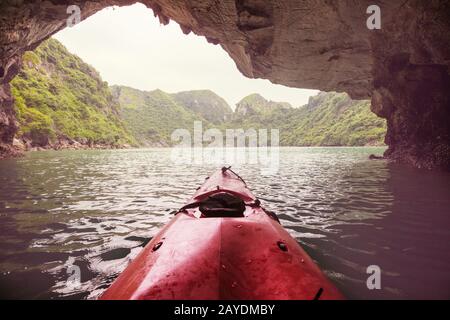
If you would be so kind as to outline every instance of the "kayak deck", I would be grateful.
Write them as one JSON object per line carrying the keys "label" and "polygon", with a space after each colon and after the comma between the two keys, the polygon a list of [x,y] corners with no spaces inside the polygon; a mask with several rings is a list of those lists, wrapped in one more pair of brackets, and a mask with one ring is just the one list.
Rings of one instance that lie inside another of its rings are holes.
{"label": "kayak deck", "polygon": [[[100,298],[105,299],[193,299],[198,300],[221,299],[328,299],[341,299],[342,295],[322,273],[311,259],[273,216],[268,215],[242,181],[229,171],[219,171],[212,176],[195,194],[186,207],[179,212],[152,240]],[[244,200],[246,206],[242,217],[205,217],[196,205],[214,194],[220,192],[230,192]]]}

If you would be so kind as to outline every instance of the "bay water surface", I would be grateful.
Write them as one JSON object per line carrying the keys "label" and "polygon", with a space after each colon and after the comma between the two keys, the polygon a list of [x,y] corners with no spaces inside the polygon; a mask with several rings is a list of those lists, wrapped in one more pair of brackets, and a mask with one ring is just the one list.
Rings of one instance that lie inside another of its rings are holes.
{"label": "bay water surface", "polygon": [[[143,247],[172,216],[172,212],[181,207],[208,175],[221,166],[216,164],[182,164],[171,162],[170,149],[137,149],[131,150],[47,151],[28,153],[24,158],[0,160],[0,298],[21,299],[94,299],[102,293]],[[257,163],[232,167],[247,181],[248,186],[266,208],[277,213],[281,222],[347,297],[351,299],[382,299],[450,298],[450,173],[414,169],[400,165],[390,164],[383,160],[368,160],[369,153],[382,154],[384,148],[361,147],[348,148],[280,148],[279,167],[277,175],[263,176]],[[381,290],[369,290],[366,284],[367,268],[373,264],[381,268]],[[79,267],[82,283],[75,287],[67,279],[72,275],[74,265]]]}

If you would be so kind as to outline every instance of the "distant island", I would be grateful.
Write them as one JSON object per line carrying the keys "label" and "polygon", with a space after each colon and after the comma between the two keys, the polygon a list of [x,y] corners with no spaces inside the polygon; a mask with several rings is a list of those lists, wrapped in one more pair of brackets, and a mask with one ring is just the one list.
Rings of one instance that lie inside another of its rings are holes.
{"label": "distant island", "polygon": [[269,101],[259,94],[252,94],[245,97],[237,104],[234,111],[225,100],[210,90],[196,90],[171,94],[160,90],[143,91],[123,86],[108,86],[96,70],[68,51],[60,42],[52,38],[42,43],[35,51],[25,53],[23,69],[11,83],[19,127],[14,143],[25,150],[56,149],[112,148],[132,147],[169,146],[173,144],[170,137],[173,130],[180,128],[192,129],[194,121],[202,121],[204,127],[213,127],[224,130],[228,128],[280,129],[280,146],[353,146],[382,145],[386,130],[385,120],[378,117],[370,111],[370,100],[353,100],[345,93],[321,92],[309,100],[308,104],[295,108],[288,103]]}

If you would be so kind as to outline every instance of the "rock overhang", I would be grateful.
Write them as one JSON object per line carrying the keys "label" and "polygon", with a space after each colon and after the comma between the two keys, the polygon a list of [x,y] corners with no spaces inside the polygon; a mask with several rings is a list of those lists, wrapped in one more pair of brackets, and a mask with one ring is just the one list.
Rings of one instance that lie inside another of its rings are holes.
{"label": "rock overhang", "polygon": [[[449,94],[445,88],[449,80],[450,46],[450,3],[446,1],[353,1],[349,0],[337,1],[313,0],[298,1],[238,0],[149,0],[135,1],[125,0],[71,1],[59,0],[26,2],[21,0],[6,0],[1,3],[0,23],[0,77],[2,85],[0,100],[0,133],[3,145],[9,145],[16,130],[12,101],[8,83],[19,70],[23,51],[35,48],[39,43],[66,26],[68,5],[79,5],[82,20],[106,7],[114,5],[122,6],[140,2],[150,8],[164,25],[174,19],[185,33],[193,32],[222,47],[235,62],[239,70],[248,77],[268,79],[275,83],[293,87],[345,92],[355,99],[373,98],[372,111],[388,120],[388,132],[386,141],[389,146],[387,155],[393,159],[409,163],[418,167],[448,167],[450,156],[449,145],[450,135],[449,123],[441,119],[450,119]],[[365,23],[369,16],[367,8],[375,4],[380,8],[381,28],[370,30]],[[421,100],[413,93],[422,89]]]}

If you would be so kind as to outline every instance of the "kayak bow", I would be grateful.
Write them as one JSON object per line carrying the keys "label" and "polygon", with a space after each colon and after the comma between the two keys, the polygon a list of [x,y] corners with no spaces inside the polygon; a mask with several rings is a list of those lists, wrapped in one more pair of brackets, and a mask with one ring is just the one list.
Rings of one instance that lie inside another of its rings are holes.
{"label": "kayak bow", "polygon": [[218,299],[259,299],[263,300],[278,299],[342,299],[343,297],[337,289],[325,276],[299,245],[280,224],[276,215],[261,208],[260,203],[248,189],[244,181],[229,168],[222,168],[207,179],[185,206],[178,211],[175,216],[152,240],[102,295],[100,299],[191,299],[195,300]]}

